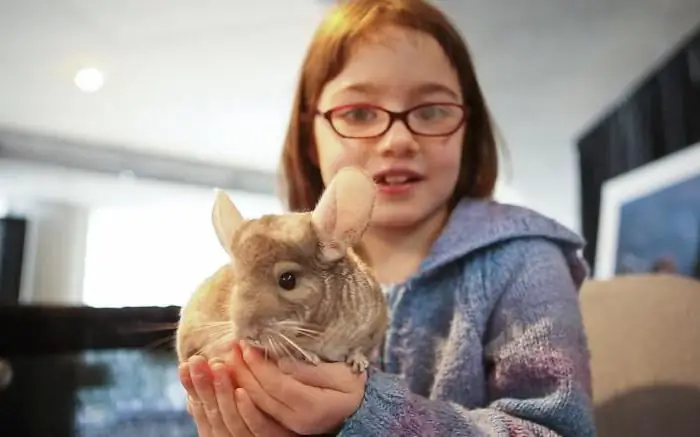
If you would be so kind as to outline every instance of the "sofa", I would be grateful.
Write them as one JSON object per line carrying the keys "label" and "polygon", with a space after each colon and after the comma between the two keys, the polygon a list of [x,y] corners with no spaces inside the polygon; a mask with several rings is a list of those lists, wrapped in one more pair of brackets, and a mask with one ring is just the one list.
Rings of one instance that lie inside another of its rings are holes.
{"label": "sofa", "polygon": [[674,275],[660,274],[621,276],[601,281],[590,280],[583,285],[580,296],[582,312],[591,354],[592,384],[598,437],[671,437],[700,436],[700,281]]}

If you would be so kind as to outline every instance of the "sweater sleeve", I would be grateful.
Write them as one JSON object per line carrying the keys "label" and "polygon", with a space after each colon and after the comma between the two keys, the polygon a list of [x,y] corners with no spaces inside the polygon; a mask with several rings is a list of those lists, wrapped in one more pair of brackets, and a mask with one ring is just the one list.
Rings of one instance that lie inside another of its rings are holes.
{"label": "sweater sleeve", "polygon": [[490,268],[500,270],[499,274],[483,275],[493,283],[484,286],[502,288],[491,312],[484,340],[484,362],[487,369],[489,402],[481,408],[469,409],[455,403],[424,397],[411,393],[398,376],[372,370],[369,376],[363,401],[356,413],[347,420],[340,432],[340,436],[446,436],[593,437],[595,432],[590,395],[590,380],[588,352],[580,312],[577,293],[580,280],[572,276],[572,265],[557,245],[543,240],[508,243],[502,250],[509,256],[494,255],[489,262]]}

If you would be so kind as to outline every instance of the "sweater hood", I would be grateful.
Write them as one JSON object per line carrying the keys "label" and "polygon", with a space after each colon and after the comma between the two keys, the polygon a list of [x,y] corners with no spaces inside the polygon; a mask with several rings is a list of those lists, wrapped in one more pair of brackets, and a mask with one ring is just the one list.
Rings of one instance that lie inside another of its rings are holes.
{"label": "sweater hood", "polygon": [[588,274],[588,267],[578,253],[585,245],[585,241],[579,235],[556,221],[524,207],[499,203],[491,200],[463,199],[454,208],[443,231],[434,244],[429,254],[421,265],[418,276],[428,275],[445,265],[493,245],[521,238],[545,238],[561,246],[570,264],[575,281],[579,286]]}

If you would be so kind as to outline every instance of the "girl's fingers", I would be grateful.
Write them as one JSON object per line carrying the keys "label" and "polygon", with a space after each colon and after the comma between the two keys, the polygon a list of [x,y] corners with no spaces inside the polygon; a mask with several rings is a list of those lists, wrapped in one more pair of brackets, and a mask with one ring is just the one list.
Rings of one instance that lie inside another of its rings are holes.
{"label": "girl's fingers", "polygon": [[241,417],[254,437],[285,437],[294,435],[292,432],[287,430],[271,418],[258,409],[250,398],[246,393],[244,389],[238,388],[235,392],[235,397]]}
{"label": "girl's fingers", "polygon": [[230,433],[236,437],[252,437],[251,433],[241,418],[234,398],[234,389],[231,380],[231,376],[226,365],[222,363],[214,363],[211,367],[217,404],[222,417],[223,422]]}
{"label": "girl's fingers", "polygon": [[264,359],[259,351],[246,345],[243,349],[233,350],[234,363],[241,388],[244,388],[255,404],[259,406],[269,414],[275,416],[279,419],[281,415],[293,413],[296,408],[302,409],[306,407],[305,402],[305,395],[308,395],[308,388],[292,377],[283,373],[276,364]]}
{"label": "girl's fingers", "polygon": [[184,363],[179,366],[178,371],[181,382],[187,393],[187,412],[193,417],[197,430],[198,437],[214,437],[212,431],[205,413],[196,391],[194,384],[191,377],[190,367],[188,363]]}
{"label": "girl's fingers", "polygon": [[[194,356],[189,361],[190,375],[195,389],[198,402],[193,402],[193,408],[199,414],[200,420],[202,411],[207,420],[213,436],[220,437],[230,435],[228,431],[221,415],[213,383],[212,373],[206,360],[202,357],[198,356]],[[194,420],[198,420],[196,416]]]}
{"label": "girl's fingers", "polygon": [[181,363],[178,368],[178,372],[181,383],[185,389],[187,393],[189,399],[193,399],[199,401],[190,373],[190,368],[188,363]]}
{"label": "girl's fingers", "polygon": [[188,410],[194,419],[197,430],[198,437],[217,437],[214,433],[209,423],[208,417],[204,410],[202,403],[198,401],[194,401],[191,397],[188,400]]}

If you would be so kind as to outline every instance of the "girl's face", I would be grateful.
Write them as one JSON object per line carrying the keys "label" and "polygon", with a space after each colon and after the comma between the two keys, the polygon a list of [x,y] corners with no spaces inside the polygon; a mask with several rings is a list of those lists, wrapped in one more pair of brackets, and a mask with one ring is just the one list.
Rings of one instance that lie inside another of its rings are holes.
{"label": "girl's face", "polygon": [[[438,42],[427,34],[398,28],[389,28],[378,42],[367,42],[355,48],[343,71],[325,86],[317,108],[321,113],[336,108],[332,116],[333,124],[322,116],[317,116],[314,124],[315,152],[326,186],[338,168],[347,165],[359,165],[375,178],[379,194],[372,221],[372,225],[392,227],[412,226],[446,212],[448,202],[458,178],[465,130],[461,106],[463,102],[457,74]],[[411,132],[405,123],[397,120],[385,131],[389,117],[382,109],[399,112],[426,104],[435,105],[420,106],[404,119],[414,131],[440,136],[422,136]]]}

